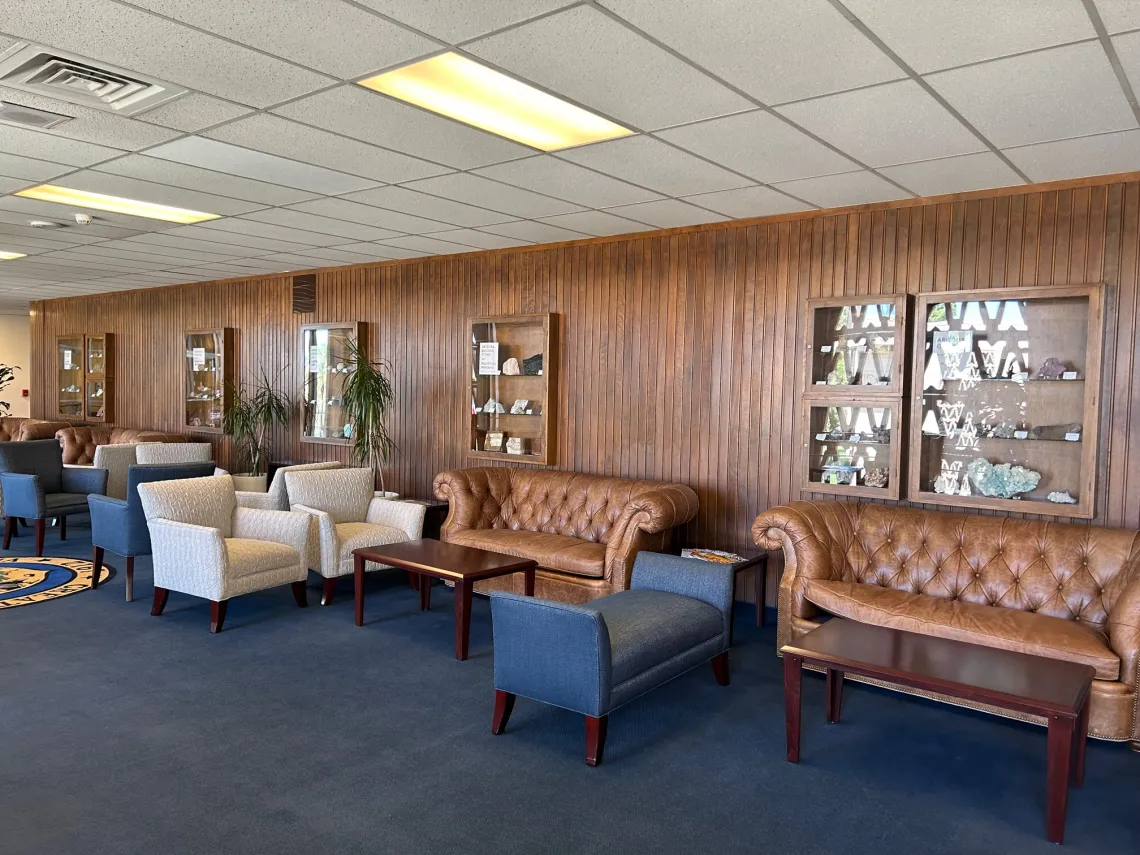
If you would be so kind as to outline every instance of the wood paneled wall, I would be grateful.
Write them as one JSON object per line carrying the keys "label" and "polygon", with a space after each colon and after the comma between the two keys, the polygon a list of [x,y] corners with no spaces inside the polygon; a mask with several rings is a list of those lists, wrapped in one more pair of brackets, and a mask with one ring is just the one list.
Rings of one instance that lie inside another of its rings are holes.
{"label": "wood paneled wall", "polygon": [[[306,322],[358,320],[368,321],[373,353],[391,361],[398,398],[390,429],[399,448],[386,475],[394,490],[427,498],[436,472],[467,464],[466,320],[475,315],[552,312],[560,314],[562,347],[557,464],[562,469],[684,482],[698,490],[700,518],[684,532],[685,542],[754,553],[748,529],[759,510],[799,496],[795,470],[804,304],[808,296],[877,294],[1106,281],[1108,292],[1100,476],[1095,523],[1140,528],[1140,365],[1134,364],[1140,236],[1140,182],[1133,177],[1054,188],[1037,188],[646,234],[535,249],[500,251],[319,271],[316,313],[292,315],[289,276],[200,284],[36,303],[33,307],[33,415],[50,416],[54,401],[54,341],[59,333],[109,331],[117,334],[117,423],[169,431],[180,430],[183,332],[226,325],[237,329],[241,372],[264,366],[293,393],[300,385],[299,325]],[[275,436],[277,460],[346,459],[344,449],[300,443],[295,428]]]}

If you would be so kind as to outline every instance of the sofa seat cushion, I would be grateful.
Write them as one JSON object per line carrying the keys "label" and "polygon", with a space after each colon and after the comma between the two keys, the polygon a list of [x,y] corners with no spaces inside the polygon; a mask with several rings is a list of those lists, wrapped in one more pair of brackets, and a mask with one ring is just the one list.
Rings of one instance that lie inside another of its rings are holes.
{"label": "sofa seat cushion", "polygon": [[978,605],[859,583],[811,580],[806,583],[805,595],[808,600],[833,615],[875,625],[1094,666],[1098,680],[1119,680],[1120,660],[1108,646],[1105,635],[1079,622],[993,606]]}
{"label": "sofa seat cushion", "polygon": [[615,593],[589,604],[604,617],[610,639],[612,684],[617,686],[660,664],[724,633],[725,627],[723,614],[708,603],[685,596],[648,589],[635,589]]}
{"label": "sofa seat cushion", "polygon": [[242,538],[226,538],[224,542],[227,556],[227,567],[229,574],[235,577],[241,577],[299,564],[300,558],[296,550],[289,546],[274,542]]}
{"label": "sofa seat cushion", "polygon": [[604,574],[606,548],[604,544],[586,541],[562,535],[504,529],[475,529],[456,532],[448,536],[448,541],[457,544],[534,560],[542,567],[578,576],[592,578],[602,578]]}

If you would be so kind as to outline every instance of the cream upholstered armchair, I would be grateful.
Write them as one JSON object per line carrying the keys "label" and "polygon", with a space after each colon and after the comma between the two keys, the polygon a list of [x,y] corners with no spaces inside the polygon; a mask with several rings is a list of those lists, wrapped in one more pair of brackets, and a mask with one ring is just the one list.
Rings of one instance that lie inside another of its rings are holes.
{"label": "cream upholstered armchair", "polygon": [[[155,442],[145,442],[137,444],[136,451],[137,463],[147,465],[165,465],[206,462],[214,461],[213,447],[207,442],[171,442],[167,443]],[[228,474],[226,470],[215,467],[215,475]]]}
{"label": "cream upholstered armchair", "polygon": [[[354,574],[354,549],[420,539],[426,507],[418,503],[394,501],[382,498],[374,490],[374,475],[372,469],[348,468],[328,471],[290,471],[285,476],[292,510],[310,514],[314,520],[309,542],[310,546],[309,566],[323,576],[322,605],[332,602],[337,578]],[[365,569],[379,569],[385,565],[369,563]]]}
{"label": "cream upholstered armchair", "polygon": [[92,464],[78,464],[64,463],[65,468],[90,469],[105,469],[107,473],[107,496],[119,499],[126,499],[127,480],[129,468],[137,462],[136,457],[137,444],[131,443],[97,446],[94,451]]}
{"label": "cream upholstered armchair", "polygon": [[287,492],[286,483],[286,474],[291,472],[338,469],[342,467],[341,463],[334,461],[291,465],[277,469],[266,493],[242,491],[236,493],[239,506],[283,511],[289,510],[290,502]]}
{"label": "cream upholstered armchair", "polygon": [[211,633],[221,632],[229,598],[289,583],[299,607],[306,606],[308,539],[311,521],[306,514],[238,507],[231,477],[226,475],[141,484],[138,489],[151,538],[155,589],[152,615],[161,615],[171,590],[210,600],[211,606]]}

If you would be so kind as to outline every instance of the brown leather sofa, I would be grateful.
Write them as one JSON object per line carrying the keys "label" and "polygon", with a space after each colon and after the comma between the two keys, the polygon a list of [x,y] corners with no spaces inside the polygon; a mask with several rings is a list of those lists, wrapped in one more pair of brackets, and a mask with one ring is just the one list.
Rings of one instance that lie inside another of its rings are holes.
{"label": "brown leather sofa", "polygon": [[185,437],[175,434],[167,434],[159,432],[112,427],[88,427],[67,427],[59,430],[54,434],[63,447],[63,460],[64,464],[91,465],[94,459],[95,447],[102,445],[111,445],[146,442],[185,442]]}
{"label": "brown leather sofa", "polygon": [[64,421],[48,421],[22,417],[0,417],[0,441],[26,441],[52,438],[58,430],[69,427],[71,423]]}
{"label": "brown leather sofa", "polygon": [[[1140,717],[1137,713],[1140,676],[1140,531],[930,511],[881,504],[795,501],[763,512],[751,529],[756,543],[766,549],[783,549],[785,564],[778,595],[778,643],[779,647],[818,626],[821,612],[873,624],[1093,665],[1096,670],[1091,697],[1089,735],[1105,739],[1128,740],[1140,751]],[[1003,715],[1011,714],[976,704],[980,708]],[[1011,716],[1041,722],[1038,718],[1018,714]]]}
{"label": "brown leather sofa", "polygon": [[[446,471],[435,477],[434,496],[451,504],[440,535],[444,541],[537,560],[536,596],[578,604],[628,587],[634,559],[640,550],[663,552],[669,550],[671,530],[691,520],[698,511],[697,495],[685,485],[630,480],[561,471],[490,467]],[[514,574],[475,585],[477,591],[504,589],[522,591],[522,574]]]}

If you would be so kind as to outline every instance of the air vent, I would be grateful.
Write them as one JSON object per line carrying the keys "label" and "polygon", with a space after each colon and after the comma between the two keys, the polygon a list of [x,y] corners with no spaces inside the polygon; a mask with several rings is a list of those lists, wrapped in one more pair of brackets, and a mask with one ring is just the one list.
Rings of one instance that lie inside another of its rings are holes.
{"label": "air vent", "polygon": [[134,115],[187,93],[185,88],[94,61],[72,54],[28,43],[18,43],[0,55],[0,84],[14,88],[125,116]]}
{"label": "air vent", "polygon": [[74,117],[39,109],[0,101],[0,122],[39,129],[48,129],[67,121]]}
{"label": "air vent", "polygon": [[298,276],[292,277],[292,291],[293,313],[298,314],[310,313],[316,311],[316,274],[307,274]]}

